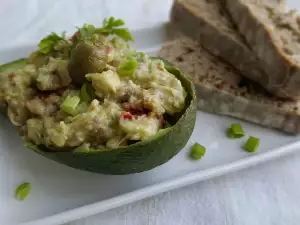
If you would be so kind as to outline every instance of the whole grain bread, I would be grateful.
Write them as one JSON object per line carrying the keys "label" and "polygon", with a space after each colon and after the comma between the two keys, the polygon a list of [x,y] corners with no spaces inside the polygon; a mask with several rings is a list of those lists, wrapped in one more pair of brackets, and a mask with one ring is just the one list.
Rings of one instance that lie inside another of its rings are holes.
{"label": "whole grain bread", "polygon": [[219,58],[214,56],[195,42],[188,38],[180,38],[182,39],[172,41],[164,45],[158,54],[159,57],[163,58],[176,65],[193,81],[196,87],[198,109],[212,113],[230,116],[234,117],[265,126],[275,128],[285,132],[295,134],[300,131],[300,103],[291,101],[283,101],[271,96],[259,87],[255,87],[244,80],[244,79],[237,70]]}
{"label": "whole grain bread", "polygon": [[[186,35],[202,44],[202,46],[213,54],[221,57],[237,69],[241,71],[243,75],[254,81],[259,83],[270,92],[280,97],[286,97],[286,95],[280,95],[281,93],[274,87],[268,83],[269,77],[262,67],[260,62],[241,36],[238,32],[230,16],[224,8],[225,4],[224,0],[175,0],[170,15],[170,21],[173,27],[181,31]],[[273,6],[279,9],[285,9],[285,0],[264,0]]]}
{"label": "whole grain bread", "polygon": [[267,81],[268,87],[274,90],[278,96],[295,99],[300,99],[300,17],[297,16],[295,11],[284,12],[276,8],[262,0],[226,0],[226,6],[236,24],[239,31],[261,62],[262,67],[269,76]]}

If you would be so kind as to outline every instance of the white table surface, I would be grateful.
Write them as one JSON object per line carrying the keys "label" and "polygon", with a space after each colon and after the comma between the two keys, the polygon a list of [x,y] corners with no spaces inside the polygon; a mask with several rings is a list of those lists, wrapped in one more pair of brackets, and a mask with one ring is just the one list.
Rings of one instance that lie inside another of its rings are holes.
{"label": "white table surface", "polygon": [[[67,225],[100,225],[104,224],[115,225],[125,224],[130,225],[161,225],[193,225],[295,225],[300,225],[300,151],[295,154],[260,166],[218,178],[166,193],[144,200],[108,211],[95,216],[79,220]],[[60,32],[64,30],[74,31],[74,26],[79,26],[85,23],[101,24],[103,17],[112,16],[123,18],[131,29],[135,29],[150,26],[168,19],[168,14],[172,0],[60,0],[0,0],[0,48],[12,45],[35,41],[53,31]],[[291,5],[300,7],[300,0],[290,0]]]}

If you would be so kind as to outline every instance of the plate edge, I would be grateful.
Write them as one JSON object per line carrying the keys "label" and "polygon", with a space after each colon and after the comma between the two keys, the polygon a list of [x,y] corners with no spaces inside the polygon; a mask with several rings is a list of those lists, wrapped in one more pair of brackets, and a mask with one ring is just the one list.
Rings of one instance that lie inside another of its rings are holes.
{"label": "plate edge", "polygon": [[19,225],[52,225],[63,224],[90,216],[115,208],[162,193],[168,191],[183,187],[202,181],[220,176],[228,173],[237,171],[248,168],[255,165],[282,157],[297,151],[297,147],[300,148],[300,141],[297,141],[290,144],[281,146],[280,148],[271,149],[265,153],[257,155],[250,156],[241,160],[236,161],[222,165],[199,171],[192,172],[175,179],[166,181],[124,194],[105,200],[80,207],[62,212],[49,217],[28,222],[16,224]]}

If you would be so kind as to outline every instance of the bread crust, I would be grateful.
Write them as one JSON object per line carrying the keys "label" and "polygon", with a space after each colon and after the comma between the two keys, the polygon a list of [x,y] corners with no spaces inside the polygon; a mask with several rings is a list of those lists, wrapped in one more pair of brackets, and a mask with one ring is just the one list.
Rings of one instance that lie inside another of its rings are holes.
{"label": "bread crust", "polygon": [[[220,29],[208,18],[203,13],[199,13],[199,4],[209,4],[204,1],[198,1],[176,0],[173,5],[170,16],[171,24],[186,35],[199,42],[202,46],[213,54],[222,58],[238,70],[240,70],[242,75],[260,84],[269,92],[278,97],[286,99],[300,99],[300,85],[300,75],[297,70],[295,71],[295,67],[283,68],[279,71],[273,69],[267,71],[264,67],[266,66],[258,56],[250,48],[243,38],[239,37],[239,33],[231,20],[229,15],[223,10],[223,15],[219,15],[227,22],[230,27],[230,33]],[[240,0],[227,0],[226,5],[232,5],[230,12],[236,14],[235,21],[239,21],[237,25],[241,23],[242,11],[244,10],[236,10],[234,2]],[[268,3],[279,10],[285,9],[285,0],[268,0]],[[217,1],[211,1],[210,4],[215,4],[214,10],[222,10],[223,3],[225,4],[224,0]],[[277,57],[275,52],[268,51],[268,53],[264,52],[264,56],[261,58],[272,57]],[[286,79],[286,76],[274,75],[275,74],[290,74],[290,79]],[[248,24],[242,27],[246,30],[249,26]],[[198,3],[191,4],[196,1]],[[255,42],[253,37],[253,42]]]}
{"label": "bread crust", "polygon": [[[235,22],[240,33],[245,39],[253,51],[259,59],[266,74],[268,74],[266,82],[266,88],[276,95],[285,98],[295,99],[296,100],[300,98],[300,65],[291,59],[292,58],[283,53],[283,49],[276,43],[275,38],[276,32],[273,25],[263,20],[261,15],[257,14],[263,12],[254,9],[262,9],[262,7],[269,7],[265,4],[257,5],[255,0],[226,0],[226,6],[231,15],[232,18]],[[283,14],[284,12],[274,9],[274,13]]]}
{"label": "bread crust", "polygon": [[229,65],[211,54],[196,43],[187,38],[181,38],[165,44],[157,55],[165,59],[179,67],[183,72],[187,74],[194,83],[196,88],[198,108],[200,110],[212,113],[234,117],[263,126],[280,130],[292,134],[296,134],[300,132],[300,105],[298,102],[286,101],[284,102],[274,97],[270,96],[262,90],[249,87],[239,87],[242,76],[234,69]]}
{"label": "bread crust", "polygon": [[175,25],[179,30],[181,30],[188,36],[202,44],[202,46],[215,55],[221,57],[227,61],[232,65],[238,69],[244,74],[248,77],[253,78],[253,80],[259,80],[265,76],[263,71],[260,66],[260,65],[255,56],[245,44],[243,44],[241,40],[237,40],[231,36],[226,33],[221,31],[216,27],[208,20],[200,15],[197,14],[197,8],[194,6],[189,4],[185,4],[185,1],[177,0],[174,4],[170,15],[171,23]]}

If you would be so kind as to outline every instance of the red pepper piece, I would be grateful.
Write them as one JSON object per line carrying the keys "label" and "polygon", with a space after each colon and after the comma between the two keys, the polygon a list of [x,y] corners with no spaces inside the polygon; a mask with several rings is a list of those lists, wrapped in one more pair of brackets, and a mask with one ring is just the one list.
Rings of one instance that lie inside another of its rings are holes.
{"label": "red pepper piece", "polygon": [[13,78],[17,75],[13,73],[9,73],[8,76],[8,78],[12,79]]}
{"label": "red pepper piece", "polygon": [[127,112],[123,115],[124,120],[125,119],[132,119],[133,117],[133,115],[131,113]]}

